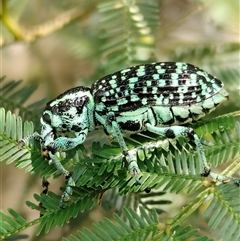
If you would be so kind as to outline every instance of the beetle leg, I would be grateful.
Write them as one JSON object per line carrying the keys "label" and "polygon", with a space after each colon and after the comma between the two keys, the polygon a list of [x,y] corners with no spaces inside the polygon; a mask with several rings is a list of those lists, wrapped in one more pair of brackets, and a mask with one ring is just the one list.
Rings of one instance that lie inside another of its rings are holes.
{"label": "beetle leg", "polygon": [[62,175],[64,175],[65,179],[68,180],[66,189],[63,193],[60,200],[60,201],[59,205],[62,209],[64,205],[63,204],[64,202],[69,200],[73,192],[72,187],[75,186],[75,183],[72,177],[71,178],[71,173],[65,169],[61,163],[54,154],[53,155],[51,151],[49,151],[49,156],[51,159],[57,170],[59,170]]}
{"label": "beetle leg", "polygon": [[203,147],[198,136],[197,136],[192,128],[181,126],[161,127],[157,127],[150,124],[151,123],[146,123],[145,125],[148,131],[149,131],[167,138],[174,138],[182,136],[194,141],[197,151],[199,159],[200,162],[202,166],[202,170],[203,170],[201,174],[202,176],[206,177],[210,175],[214,180],[224,183],[230,180],[232,180],[235,184],[239,186],[240,184],[240,180],[237,179],[232,177],[220,175],[217,174],[212,172],[207,162]]}
{"label": "beetle leg", "polygon": [[69,150],[74,148],[78,145],[84,142],[86,138],[86,133],[84,132],[80,132],[77,137],[73,138],[65,137],[59,137],[53,141],[53,142],[48,145],[47,144],[48,149],[53,149],[53,152],[56,151],[60,150],[63,151]]}
{"label": "beetle leg", "polygon": [[109,113],[108,118],[113,130],[113,136],[117,138],[119,144],[123,151],[123,154],[125,158],[128,163],[130,174],[135,177],[135,182],[138,186],[140,184],[139,175],[141,172],[138,166],[136,158],[136,153],[132,151],[129,151],[124,140],[121,130],[117,122],[113,113]]}

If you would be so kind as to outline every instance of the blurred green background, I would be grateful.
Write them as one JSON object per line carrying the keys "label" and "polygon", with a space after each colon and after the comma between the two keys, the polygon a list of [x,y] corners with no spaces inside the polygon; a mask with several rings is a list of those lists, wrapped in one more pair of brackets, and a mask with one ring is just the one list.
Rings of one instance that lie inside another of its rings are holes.
{"label": "blurred green background", "polygon": [[[44,98],[49,101],[57,95],[74,86],[83,85],[89,86],[99,78],[122,68],[143,62],[160,61],[180,61],[194,64],[215,75],[224,82],[226,88],[230,93],[230,101],[222,105],[214,114],[225,113],[239,109],[239,93],[240,89],[239,74],[239,1],[233,0],[200,0],[166,0],[150,1],[156,5],[156,12],[152,15],[143,15],[153,24],[147,29],[145,34],[136,37],[142,45],[134,46],[134,55],[126,42],[131,38],[135,39],[129,32],[128,20],[126,16],[118,15],[110,24],[107,19],[106,5],[115,2],[116,7],[124,1],[71,0],[65,1],[33,0],[1,0],[1,75],[6,76],[5,83],[12,80],[23,80],[23,85],[32,84],[37,84],[38,88],[25,104],[29,104]],[[29,220],[37,218],[39,214],[23,205],[26,200],[34,201],[32,194],[41,192],[41,180],[27,174],[11,165],[3,163],[1,167],[1,209],[5,212],[9,206],[19,211]],[[35,226],[27,230],[30,236],[27,240],[60,240],[62,236],[68,237],[71,229],[80,229],[100,220],[104,216],[111,216],[111,210],[106,211],[101,207],[97,207],[92,211],[83,215],[62,228],[54,229],[47,235],[40,237],[34,237]],[[171,206],[167,206],[166,211],[172,210],[170,216],[185,202],[186,197],[178,195],[177,199]],[[50,180],[51,184],[50,189],[58,192],[59,184],[55,184],[55,180]],[[144,19],[138,22],[144,25]],[[137,13],[135,18],[142,18]],[[204,223],[199,225],[204,228],[206,224]],[[137,4],[142,1],[131,1]],[[121,35],[116,31],[119,27]],[[169,199],[176,200],[176,196]],[[121,28],[127,32],[121,32]],[[122,41],[118,41],[122,35]],[[114,47],[110,45],[115,42]]]}

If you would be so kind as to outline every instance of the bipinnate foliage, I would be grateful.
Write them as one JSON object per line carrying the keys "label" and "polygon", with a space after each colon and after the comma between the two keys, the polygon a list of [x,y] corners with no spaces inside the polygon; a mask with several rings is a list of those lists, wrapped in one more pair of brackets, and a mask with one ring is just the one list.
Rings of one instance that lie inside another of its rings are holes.
{"label": "bipinnate foliage", "polygon": [[[37,234],[43,231],[47,233],[55,227],[64,225],[69,219],[77,217],[81,213],[91,210],[101,199],[102,195],[109,190],[115,190],[112,195],[116,198],[109,203],[114,210],[120,194],[126,196],[128,201],[122,202],[118,210],[124,211],[113,215],[114,220],[104,219],[99,223],[94,225],[92,231],[86,229],[79,231],[76,237],[72,236],[69,240],[128,240],[131,236],[131,240],[185,240],[189,238],[193,240],[211,240],[205,237],[198,238],[197,230],[192,230],[190,225],[184,226],[183,222],[188,220],[199,207],[208,200],[209,204],[204,216],[208,221],[208,225],[213,229],[221,229],[217,237],[226,240],[238,240],[240,236],[238,230],[240,226],[239,211],[239,187],[232,183],[224,184],[214,183],[200,176],[201,170],[193,144],[184,139],[172,141],[159,139],[159,137],[149,133],[145,133],[126,139],[130,150],[135,150],[139,165],[142,171],[141,182],[139,186],[134,185],[134,180],[129,175],[126,167],[122,167],[123,157],[117,144],[106,144],[102,146],[98,143],[92,143],[92,157],[87,156],[83,146],[74,151],[62,153],[58,156],[65,168],[73,171],[73,177],[76,183],[71,201],[66,202],[64,209],[59,208],[60,196],[52,192],[39,195],[34,193],[35,203],[29,201],[25,202],[30,208],[38,210],[42,215],[39,219],[28,221],[17,212],[9,207],[9,214],[1,213],[1,238],[7,237],[38,223],[39,223]],[[8,163],[15,163],[16,168],[22,168],[34,175],[39,174],[45,178],[50,176],[59,177],[58,171],[41,157],[41,152],[38,144],[34,142],[20,149],[18,147],[18,140],[27,135],[33,133],[33,126],[32,122],[25,121],[1,107],[0,111],[1,161]],[[240,168],[240,127],[239,120],[240,112],[234,112],[206,121],[198,122],[195,126],[196,133],[201,137],[208,139],[205,150],[208,160],[213,160],[212,165],[218,165],[230,160],[233,162],[224,170],[224,174],[232,174]],[[161,210],[153,206],[170,203],[161,199],[164,192],[181,193],[194,193],[194,197],[175,217],[165,220],[161,220]],[[143,201],[148,197],[154,198],[149,201]],[[143,192],[152,189],[149,194]],[[42,207],[36,204],[41,201]],[[128,208],[123,207],[129,202]]]}
{"label": "bipinnate foliage", "polygon": [[[140,181],[141,185],[136,186],[134,180],[129,174],[118,143],[104,144],[97,142],[92,143],[90,150],[82,145],[73,150],[63,153],[58,153],[57,156],[66,169],[73,171],[73,178],[76,184],[71,200],[65,203],[64,210],[59,207],[60,193],[48,192],[34,195],[36,202],[27,201],[26,206],[41,213],[41,217],[33,220],[27,220],[18,212],[9,207],[8,213],[0,212],[0,239],[26,237],[18,233],[29,227],[38,224],[37,235],[48,233],[51,229],[61,226],[94,208],[99,203],[111,209],[115,214],[93,225],[91,229],[85,228],[67,238],[63,238],[64,241],[137,240],[183,240],[208,241],[213,240],[202,235],[192,223],[193,219],[201,220],[206,219],[213,235],[225,241],[236,241],[240,239],[240,194],[239,187],[232,183],[221,184],[200,176],[201,168],[194,144],[183,138],[172,140],[162,139],[158,136],[147,132],[125,138],[129,149],[136,153],[138,164],[142,172]],[[96,58],[90,61],[99,63],[91,79],[97,79],[116,70],[138,63],[149,62],[154,59],[155,37],[159,21],[159,15],[157,1],[147,1],[143,0],[135,1],[111,1],[92,2],[101,16],[100,29],[102,34],[92,37],[97,40],[95,52]],[[46,101],[42,100],[26,107],[22,106],[36,88],[31,86],[22,86],[19,81],[4,82],[4,77],[0,81],[1,86],[0,93],[0,161],[9,164],[14,163],[15,167],[30,173],[35,176],[61,178],[60,173],[42,157],[38,141],[32,141],[22,148],[18,149],[18,141],[25,136],[39,130],[39,117]],[[213,168],[225,163],[224,175],[236,175],[240,168],[240,110],[199,122],[193,124],[193,128],[204,144],[204,151],[209,163]],[[231,61],[232,69],[222,67],[226,64],[225,57],[232,54],[239,48],[239,44],[233,43],[226,43],[221,54],[215,46],[198,44],[192,48],[188,46],[168,53],[170,59],[196,63],[200,60],[207,66],[206,70],[212,69],[219,79],[229,81],[230,85],[239,82],[238,70],[237,61]],[[77,18],[81,18],[85,14],[75,8],[62,15],[55,21],[37,27],[27,34],[21,33],[21,28],[10,28],[15,39],[27,42],[33,42],[38,38],[65,26]],[[163,218],[162,205],[168,205],[176,200],[169,200],[165,197],[165,193],[175,193],[179,195],[188,195],[189,199],[185,206],[173,217]],[[8,27],[13,22],[9,20],[8,12],[4,11],[2,15],[3,23]],[[214,57],[218,61],[214,70],[212,65]],[[204,206],[208,206],[203,215],[199,210]],[[83,43],[76,37],[75,48],[80,48],[77,42]],[[89,2],[88,11],[93,11]],[[4,1],[4,10],[8,1]],[[233,107],[238,102],[232,101]],[[57,0],[52,2],[48,4],[56,4]]]}

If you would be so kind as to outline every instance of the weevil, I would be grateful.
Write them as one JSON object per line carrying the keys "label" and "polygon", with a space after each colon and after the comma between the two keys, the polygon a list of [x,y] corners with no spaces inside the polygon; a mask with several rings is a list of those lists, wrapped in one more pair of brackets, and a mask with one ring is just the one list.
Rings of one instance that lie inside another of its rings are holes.
{"label": "weevil", "polygon": [[123,155],[128,163],[130,174],[134,176],[137,184],[140,184],[140,170],[136,161],[136,157],[133,153],[129,151],[124,139],[124,132],[136,133],[144,131],[149,131],[167,138],[175,138],[181,136],[188,138],[195,143],[198,156],[203,171],[202,176],[206,176],[210,175],[213,179],[224,182],[230,179],[239,185],[239,180],[232,177],[223,176],[216,174],[211,171],[206,159],[202,145],[199,138],[191,127],[184,126],[184,124],[190,123],[199,119],[212,111],[220,104],[228,99],[229,95],[223,87],[223,83],[218,79],[212,75],[193,65],[179,62],[160,62],[135,66],[127,68],[106,76],[93,83],[90,88],[81,86],[70,89],[65,92],[46,104],[46,107],[40,120],[41,124],[41,134],[35,133],[19,141],[19,147],[23,146],[27,140],[34,138],[40,141],[42,152],[45,156],[52,160],[56,167],[68,180],[66,191],[62,194],[61,203],[69,198],[72,192],[72,188],[75,184],[69,172],[62,165],[55,155],[56,152],[69,150],[84,142],[87,136],[88,132],[95,130],[99,127],[103,127],[105,133],[112,138],[116,138],[122,150]]}

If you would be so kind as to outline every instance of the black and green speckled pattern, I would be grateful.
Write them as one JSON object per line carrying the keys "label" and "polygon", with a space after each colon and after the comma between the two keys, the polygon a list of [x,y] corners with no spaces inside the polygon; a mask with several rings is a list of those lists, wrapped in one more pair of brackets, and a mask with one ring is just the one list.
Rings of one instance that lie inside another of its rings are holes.
{"label": "black and green speckled pattern", "polygon": [[144,108],[160,107],[156,110],[152,110],[163,113],[157,113],[158,116],[165,115],[165,113],[169,113],[167,118],[158,120],[158,125],[187,123],[200,118],[215,109],[216,106],[228,99],[228,93],[223,89],[223,85],[221,81],[197,67],[190,64],[177,62],[163,62],[161,63],[155,63],[136,66],[122,70],[102,78],[92,85],[92,92],[97,111],[100,115],[104,115],[109,112],[113,112],[116,116],[121,115]]}
{"label": "black and green speckled pattern", "polygon": [[191,127],[181,126],[184,124],[197,120],[213,110],[222,102],[228,99],[228,94],[223,88],[222,82],[215,77],[196,67],[190,64],[175,62],[164,62],[136,66],[124,69],[102,78],[95,83],[89,88],[80,86],[66,91],[47,104],[40,121],[42,126],[41,133],[34,133],[26,137],[19,141],[19,147],[22,147],[28,140],[33,138],[40,141],[42,153],[47,159],[51,159],[55,166],[68,180],[67,186],[60,200],[60,207],[63,207],[64,201],[68,200],[73,192],[72,187],[75,183],[68,170],[66,170],[58,159],[54,154],[58,151],[64,151],[72,149],[84,142],[89,132],[101,126],[102,126],[106,134],[111,137],[116,138],[121,148],[124,158],[128,163],[130,174],[134,176],[136,184],[141,184],[139,177],[141,172],[137,163],[136,153],[132,150],[129,151],[123,136],[123,132],[137,133],[146,130],[167,138],[174,138],[182,136],[194,141],[202,171],[201,175],[206,176],[210,175],[214,180],[218,180],[224,183],[230,179],[239,186],[240,180],[232,177],[224,176],[211,172],[200,140]]}

